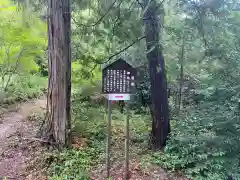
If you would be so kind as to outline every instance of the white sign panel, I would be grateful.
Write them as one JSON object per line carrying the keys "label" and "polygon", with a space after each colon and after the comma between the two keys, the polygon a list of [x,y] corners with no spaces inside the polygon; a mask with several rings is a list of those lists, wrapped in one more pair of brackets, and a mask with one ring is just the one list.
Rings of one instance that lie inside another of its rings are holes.
{"label": "white sign panel", "polygon": [[124,100],[128,101],[126,100],[130,100],[130,94],[108,94],[108,100],[114,100],[115,101]]}

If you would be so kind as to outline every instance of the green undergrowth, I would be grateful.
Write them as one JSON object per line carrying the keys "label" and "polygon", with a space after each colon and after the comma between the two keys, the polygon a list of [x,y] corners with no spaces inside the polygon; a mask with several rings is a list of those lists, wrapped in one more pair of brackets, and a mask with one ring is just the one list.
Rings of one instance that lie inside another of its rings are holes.
{"label": "green undergrowth", "polygon": [[59,152],[52,153],[51,157],[53,158],[54,156],[54,159],[49,168],[49,174],[53,180],[56,179],[60,179],[58,180],[65,179],[70,179],[74,177],[76,179],[88,179],[88,172],[92,166],[98,163],[99,156],[100,156],[103,150],[102,150],[101,146],[97,147],[95,146],[100,144],[93,145],[95,144],[92,144],[87,147],[81,150],[65,150],[59,153]]}
{"label": "green undergrowth", "polygon": [[44,95],[43,94],[47,87],[47,78],[42,77],[38,75],[34,75],[31,74],[27,75],[23,75],[17,76],[19,75],[12,76],[11,80],[5,91],[4,92],[3,88],[0,88],[0,105],[7,105],[12,104],[16,102],[23,101],[25,101],[32,98],[36,98],[42,95]]}
{"label": "green undergrowth", "polygon": [[212,103],[209,103],[198,109],[193,110],[189,109],[187,114],[184,118],[173,121],[174,127],[170,138],[163,152],[158,152],[147,155],[142,158],[142,163],[145,164],[150,162],[171,171],[179,171],[184,172],[185,175],[191,179],[198,180],[226,180],[228,175],[232,176],[236,179],[240,179],[239,162],[240,162],[239,151],[239,124],[234,122],[240,122],[232,109],[228,109],[227,105],[221,106],[217,106]]}
{"label": "green undergrowth", "polygon": [[[72,104],[73,110],[73,136],[79,139],[84,139],[85,146],[80,149],[65,150],[59,153],[52,153],[52,160],[48,169],[49,173],[53,180],[69,179],[73,177],[77,180],[88,179],[88,175],[92,168],[95,168],[103,162],[105,162],[106,133],[107,129],[107,119],[106,109],[103,107],[94,107],[88,104],[89,103],[75,102],[74,99]],[[149,123],[150,123],[148,115],[144,116],[136,115],[130,112],[130,117],[131,147],[131,152],[134,152],[136,155],[141,153],[143,149],[147,146],[147,139]],[[124,148],[124,121],[126,117],[125,114],[121,114],[117,109],[114,109],[112,115],[112,146],[116,147],[124,153],[123,146]]]}

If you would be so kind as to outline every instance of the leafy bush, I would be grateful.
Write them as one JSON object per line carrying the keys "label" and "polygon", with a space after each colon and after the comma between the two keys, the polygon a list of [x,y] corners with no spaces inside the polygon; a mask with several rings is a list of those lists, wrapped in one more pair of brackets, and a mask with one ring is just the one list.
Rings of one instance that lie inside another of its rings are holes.
{"label": "leafy bush", "polygon": [[3,94],[1,101],[1,104],[11,104],[15,102],[16,101],[22,101],[26,100],[30,98],[34,98],[39,96],[43,94],[44,90],[46,90],[47,84],[47,79],[39,76],[37,75],[28,75],[24,76],[14,76],[9,84],[6,91],[0,90],[0,94]]}
{"label": "leafy bush", "polygon": [[187,176],[195,179],[218,180],[225,180],[227,175],[231,175],[237,179],[240,179],[239,172],[239,136],[240,138],[239,129],[239,125],[238,117],[235,112],[237,107],[234,107],[234,103],[229,104],[224,101],[224,103],[209,102],[205,101],[198,109],[188,109],[186,117],[174,121],[175,126],[164,152],[164,153],[154,153],[150,161],[167,169],[174,170],[183,170]]}

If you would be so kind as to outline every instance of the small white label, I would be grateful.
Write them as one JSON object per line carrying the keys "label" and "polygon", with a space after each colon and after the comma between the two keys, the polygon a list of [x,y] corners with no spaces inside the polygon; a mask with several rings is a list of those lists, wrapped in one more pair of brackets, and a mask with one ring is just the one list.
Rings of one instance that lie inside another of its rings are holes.
{"label": "small white label", "polygon": [[108,100],[116,100],[114,101],[121,100],[127,100],[125,101],[130,100],[130,94],[108,94]]}

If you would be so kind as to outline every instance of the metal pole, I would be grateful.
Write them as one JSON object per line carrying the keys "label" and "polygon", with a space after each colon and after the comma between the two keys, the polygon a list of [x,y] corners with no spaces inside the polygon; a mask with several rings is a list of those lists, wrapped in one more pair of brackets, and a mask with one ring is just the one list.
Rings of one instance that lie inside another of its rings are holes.
{"label": "metal pole", "polygon": [[126,112],[125,127],[125,171],[124,180],[128,180],[129,178],[129,112],[130,108],[129,103],[128,101],[126,108]]}
{"label": "metal pole", "polygon": [[111,123],[112,111],[111,104],[111,100],[108,100],[108,120],[107,135],[107,141],[106,154],[107,158],[106,156],[107,161],[106,159],[107,171],[107,177],[109,180],[110,174],[110,156],[111,140]]}

